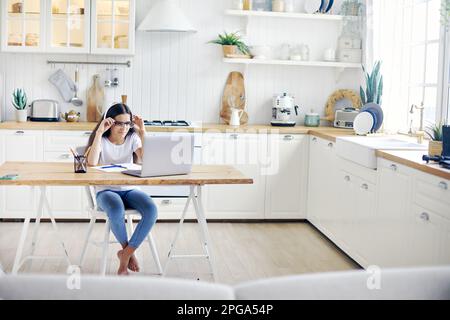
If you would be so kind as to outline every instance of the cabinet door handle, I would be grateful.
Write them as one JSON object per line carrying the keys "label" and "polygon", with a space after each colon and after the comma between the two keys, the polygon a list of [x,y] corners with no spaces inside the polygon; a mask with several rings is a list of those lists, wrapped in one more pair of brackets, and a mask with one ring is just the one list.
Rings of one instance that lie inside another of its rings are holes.
{"label": "cabinet door handle", "polygon": [[448,188],[448,184],[445,182],[441,181],[439,184],[439,188],[444,189],[442,190],[447,190]]}
{"label": "cabinet door handle", "polygon": [[397,165],[393,164],[390,166],[391,170],[395,171],[399,170],[398,169]]}
{"label": "cabinet door handle", "polygon": [[347,175],[347,176],[344,177],[344,180],[348,182],[352,179],[349,178],[351,177]]}
{"label": "cabinet door handle", "polygon": [[84,135],[89,135],[89,136],[93,133],[91,132],[84,132]]}
{"label": "cabinet door handle", "polygon": [[59,157],[62,159],[69,159],[70,157],[70,155],[68,154],[63,154]]}
{"label": "cabinet door handle", "polygon": [[161,205],[166,205],[164,206],[171,205],[172,204],[172,200],[162,200],[161,203]]}
{"label": "cabinet door handle", "polygon": [[334,144],[330,142],[328,145],[328,147],[332,148],[334,145]]}
{"label": "cabinet door handle", "polygon": [[420,218],[424,221],[429,221],[430,219],[430,217],[428,213],[424,212],[422,214],[421,212]]}
{"label": "cabinet door handle", "polygon": [[238,139],[238,134],[230,134],[229,138],[230,136],[230,140],[231,139],[235,140]]}
{"label": "cabinet door handle", "polygon": [[313,142],[317,142],[317,138],[315,137],[313,137],[312,140]]}
{"label": "cabinet door handle", "polygon": [[15,134],[18,135],[23,135],[26,133],[23,131],[16,131]]}
{"label": "cabinet door handle", "polygon": [[285,135],[283,139],[285,141],[290,141],[294,140],[294,137],[291,135]]}
{"label": "cabinet door handle", "polygon": [[368,184],[364,184],[366,183],[362,184],[361,188],[365,190],[368,190],[369,188]]}

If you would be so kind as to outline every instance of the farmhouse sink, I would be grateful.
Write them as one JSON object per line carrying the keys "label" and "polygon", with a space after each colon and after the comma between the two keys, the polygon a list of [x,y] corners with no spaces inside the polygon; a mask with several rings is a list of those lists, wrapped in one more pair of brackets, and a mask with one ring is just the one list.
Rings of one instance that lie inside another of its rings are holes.
{"label": "farmhouse sink", "polygon": [[376,169],[377,165],[376,150],[427,150],[427,146],[402,140],[397,138],[389,137],[364,137],[353,136],[349,137],[336,137],[336,154],[340,157],[371,169]]}

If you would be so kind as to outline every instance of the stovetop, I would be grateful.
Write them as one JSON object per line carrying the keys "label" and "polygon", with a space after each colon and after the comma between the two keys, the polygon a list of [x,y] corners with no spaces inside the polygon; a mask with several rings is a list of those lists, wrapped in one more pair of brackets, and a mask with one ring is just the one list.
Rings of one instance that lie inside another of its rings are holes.
{"label": "stovetop", "polygon": [[177,127],[188,127],[192,124],[190,122],[183,120],[151,120],[153,121],[144,120],[144,125],[147,126],[158,126]]}

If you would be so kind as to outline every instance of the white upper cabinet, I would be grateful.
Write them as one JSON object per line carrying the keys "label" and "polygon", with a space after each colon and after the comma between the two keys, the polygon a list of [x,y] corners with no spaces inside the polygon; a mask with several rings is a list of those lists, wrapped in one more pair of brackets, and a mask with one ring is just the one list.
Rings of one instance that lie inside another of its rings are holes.
{"label": "white upper cabinet", "polygon": [[92,0],[91,29],[91,53],[98,54],[127,55],[133,55],[135,47],[135,0]]}
{"label": "white upper cabinet", "polygon": [[4,0],[0,0],[2,7],[2,17],[1,21],[2,29],[2,51],[11,52],[32,52],[100,54],[113,55],[133,55],[135,47],[135,0]]}
{"label": "white upper cabinet", "polygon": [[90,0],[47,0],[46,12],[47,12],[46,26],[48,30],[46,40],[46,52],[75,53],[89,53],[90,49]]}
{"label": "white upper cabinet", "polygon": [[2,51],[17,52],[43,52],[45,48],[45,20],[46,16],[45,11],[45,1],[35,0],[1,0],[2,12],[1,17],[2,34],[1,45]]}

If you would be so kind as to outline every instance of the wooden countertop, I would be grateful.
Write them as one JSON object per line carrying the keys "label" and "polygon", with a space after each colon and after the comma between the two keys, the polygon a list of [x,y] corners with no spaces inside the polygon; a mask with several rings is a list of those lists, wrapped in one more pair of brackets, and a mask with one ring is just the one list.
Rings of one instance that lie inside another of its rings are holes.
{"label": "wooden countertop", "polygon": [[109,173],[90,168],[86,174],[75,174],[73,163],[35,162],[5,162],[0,168],[0,176],[17,173],[20,176],[15,180],[0,180],[0,185],[53,186],[75,186],[98,185],[198,185],[221,184],[253,184],[253,179],[246,177],[238,170],[232,166],[224,165],[194,165],[191,173],[184,175],[144,178],[133,177],[119,173]]}
{"label": "wooden countertop", "polygon": [[[146,126],[147,132],[170,132],[178,130],[186,130],[190,132],[231,133],[253,133],[288,134],[311,134],[331,141],[335,141],[337,136],[348,135],[353,135],[353,130],[342,129],[331,127],[314,127],[314,128],[302,126],[288,127],[275,127],[268,125],[248,125],[235,127],[224,124],[205,123],[199,124],[194,123],[192,127],[154,127]],[[12,121],[0,123],[0,130],[56,130],[79,131],[92,131],[95,127],[97,123],[93,122],[78,122],[74,123],[60,122],[32,122],[20,123]]]}
{"label": "wooden countertop", "polygon": [[430,162],[429,164],[422,160],[422,156],[427,153],[424,151],[411,151],[377,150],[376,155],[387,160],[393,161],[411,168],[449,180],[450,180],[450,170],[445,169],[440,167],[438,164]]}

